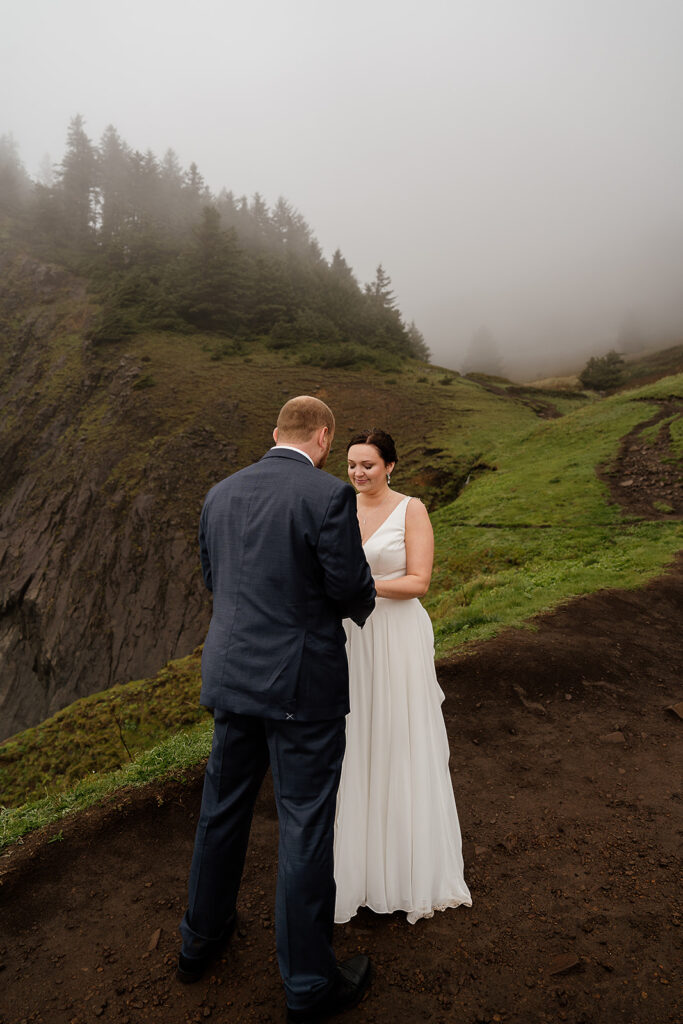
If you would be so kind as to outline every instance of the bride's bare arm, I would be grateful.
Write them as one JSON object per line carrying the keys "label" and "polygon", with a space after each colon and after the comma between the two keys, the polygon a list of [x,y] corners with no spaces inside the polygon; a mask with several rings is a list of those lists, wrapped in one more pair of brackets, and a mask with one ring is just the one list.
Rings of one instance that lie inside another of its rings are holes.
{"label": "bride's bare arm", "polygon": [[390,581],[374,580],[378,597],[405,600],[423,596],[427,593],[431,578],[434,547],[433,532],[426,508],[418,499],[413,498],[408,503],[406,511],[405,534],[406,555],[407,559],[405,576]]}

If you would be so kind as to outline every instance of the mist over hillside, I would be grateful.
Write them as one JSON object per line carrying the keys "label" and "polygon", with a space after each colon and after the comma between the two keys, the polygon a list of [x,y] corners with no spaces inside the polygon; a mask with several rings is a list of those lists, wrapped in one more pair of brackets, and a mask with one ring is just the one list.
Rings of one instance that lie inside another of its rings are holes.
{"label": "mist over hillside", "polygon": [[195,163],[215,197],[225,185],[239,198],[258,194],[272,211],[281,194],[315,226],[316,238],[328,263],[338,247],[360,282],[372,282],[379,262],[390,275],[405,323],[416,322],[437,362],[462,372],[473,337],[484,328],[496,339],[505,375],[521,380],[576,372],[588,357],[619,347],[625,322],[638,322],[645,346],[668,347],[683,337],[683,203],[682,66],[683,6],[666,0],[625,4],[610,0],[579,6],[556,0],[490,0],[485,5],[348,0],[345,5],[275,2],[229,5],[207,0],[197,7],[172,0],[89,5],[84,0],[38,1],[7,8],[0,44],[0,94],[4,99],[1,132],[12,133],[31,177],[46,185],[61,157],[67,120],[78,110],[96,141],[114,124],[134,152],[162,155],[172,146],[183,169]]}
{"label": "mist over hillside", "polygon": [[75,116],[69,125],[64,156],[56,168],[48,168],[43,182],[30,179],[11,136],[0,137],[0,215],[5,214],[4,235],[42,259],[55,260],[88,279],[91,292],[101,309],[91,325],[91,337],[98,342],[119,341],[142,330],[207,331],[221,334],[238,343],[264,337],[273,348],[296,350],[302,360],[327,365],[370,364],[408,356],[428,358],[430,353],[415,323],[406,324],[398,308],[389,276],[380,263],[373,280],[362,288],[338,248],[328,262],[304,217],[281,196],[271,210],[259,194],[237,197],[225,188],[214,196],[194,163],[185,171],[170,148],[160,161],[151,151],[133,151],[110,125],[97,146],[88,138],[83,118]]}

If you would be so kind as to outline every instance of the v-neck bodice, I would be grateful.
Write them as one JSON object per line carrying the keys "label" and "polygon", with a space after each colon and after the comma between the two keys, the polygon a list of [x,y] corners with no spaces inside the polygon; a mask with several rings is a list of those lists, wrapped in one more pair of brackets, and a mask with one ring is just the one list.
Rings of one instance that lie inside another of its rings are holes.
{"label": "v-neck bodice", "polygon": [[364,543],[363,547],[374,578],[387,580],[401,577],[406,571],[405,532],[405,521],[407,506],[410,498],[406,495]]}

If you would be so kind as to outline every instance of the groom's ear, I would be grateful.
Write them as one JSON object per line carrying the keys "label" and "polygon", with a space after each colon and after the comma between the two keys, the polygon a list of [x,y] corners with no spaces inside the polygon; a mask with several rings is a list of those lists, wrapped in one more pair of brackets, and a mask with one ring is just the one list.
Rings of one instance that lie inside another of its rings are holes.
{"label": "groom's ear", "polygon": [[278,436],[278,429],[276,426],[273,431],[273,439],[276,444],[277,444]]}

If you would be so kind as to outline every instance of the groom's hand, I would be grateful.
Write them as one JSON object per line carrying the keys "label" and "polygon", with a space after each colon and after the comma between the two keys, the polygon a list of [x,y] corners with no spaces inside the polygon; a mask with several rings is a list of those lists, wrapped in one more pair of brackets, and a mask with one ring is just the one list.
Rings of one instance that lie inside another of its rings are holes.
{"label": "groom's hand", "polygon": [[363,624],[374,608],[375,598],[375,589],[371,573],[363,550],[357,516],[355,491],[347,484],[343,489],[335,494],[330,501],[319,536],[317,549],[318,557],[324,573],[324,588],[327,595],[339,608],[342,617],[349,617],[359,625]]}

